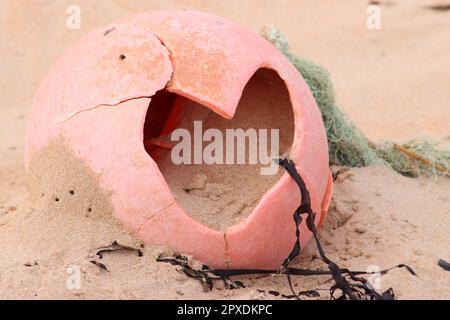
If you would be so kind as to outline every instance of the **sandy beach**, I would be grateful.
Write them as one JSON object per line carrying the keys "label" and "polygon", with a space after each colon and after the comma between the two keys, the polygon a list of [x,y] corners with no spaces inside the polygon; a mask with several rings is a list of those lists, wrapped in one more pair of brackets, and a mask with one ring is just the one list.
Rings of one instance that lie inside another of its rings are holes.
{"label": "sandy beach", "polygon": [[[366,25],[368,1],[357,0],[339,1],[314,0],[240,1],[171,0],[167,1],[77,0],[82,13],[81,30],[66,29],[67,8],[73,1],[8,0],[0,2],[0,55],[2,59],[0,86],[0,299],[277,299],[282,297],[267,293],[272,290],[285,294],[290,294],[286,276],[278,275],[237,277],[246,287],[233,290],[224,289],[219,280],[214,290],[206,292],[198,281],[186,277],[178,267],[156,261],[157,256],[171,250],[144,246],[141,241],[129,233],[110,215],[82,217],[70,211],[49,211],[28,196],[24,164],[24,143],[27,120],[34,97],[43,78],[62,51],[93,29],[137,13],[163,9],[193,9],[230,18],[255,31],[268,24],[277,25],[289,39],[292,51],[329,69],[334,82],[338,104],[372,141],[386,139],[402,142],[418,137],[444,138],[450,136],[450,11],[431,10],[429,6],[443,1],[400,0],[384,1],[382,7],[382,26],[380,30],[368,30]],[[385,167],[352,168],[338,177],[327,220],[319,232],[326,253],[342,266],[363,271],[373,267],[382,269],[405,263],[415,270],[417,278],[403,269],[395,269],[380,279],[380,292],[393,287],[397,299],[450,299],[450,273],[437,265],[440,258],[450,262],[449,238],[450,226],[450,179],[429,177],[409,178],[400,175]],[[329,299],[330,278],[326,276],[313,277],[294,277],[295,290],[318,290],[321,299]],[[322,268],[315,245],[311,243],[294,262],[292,266],[304,268]],[[105,253],[102,259],[96,254],[98,249],[114,242],[137,249]],[[68,280],[74,268],[81,272],[80,288],[68,289]]]}

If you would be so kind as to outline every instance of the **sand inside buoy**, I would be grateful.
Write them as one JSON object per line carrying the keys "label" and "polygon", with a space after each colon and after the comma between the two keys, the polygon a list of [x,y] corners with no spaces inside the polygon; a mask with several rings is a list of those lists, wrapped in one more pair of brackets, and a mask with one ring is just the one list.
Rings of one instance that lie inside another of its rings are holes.
{"label": "sand inside buoy", "polygon": [[[284,172],[281,168],[275,175],[261,175],[261,164],[248,164],[249,144],[246,139],[245,152],[247,156],[246,164],[182,164],[178,165],[174,164],[171,158],[171,150],[159,148],[150,152],[152,156],[158,165],[178,203],[186,210],[189,215],[201,223],[218,230],[224,230],[228,227],[236,224],[249,216],[261,198],[280,178]],[[289,94],[282,79],[274,71],[260,68],[250,80],[244,90],[234,118],[230,120],[225,119],[211,110],[187,99],[173,95],[163,91],[152,98],[144,132],[147,139],[160,130],[154,129],[161,126],[161,117],[156,116],[161,109],[168,111],[167,103],[172,103],[176,99],[177,103],[182,104],[183,113],[178,128],[185,128],[194,135],[194,121],[202,121],[203,132],[210,128],[219,129],[225,138],[226,129],[268,129],[268,146],[266,155],[270,149],[270,129],[279,129],[279,155],[287,155],[293,140],[294,126],[294,119]],[[203,142],[203,149],[209,142]]]}

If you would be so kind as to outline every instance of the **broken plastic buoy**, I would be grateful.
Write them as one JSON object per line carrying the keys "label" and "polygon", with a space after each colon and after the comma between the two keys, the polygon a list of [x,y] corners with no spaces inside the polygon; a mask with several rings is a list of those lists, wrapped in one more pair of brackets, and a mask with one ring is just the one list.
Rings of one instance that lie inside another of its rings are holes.
{"label": "broken plastic buoy", "polygon": [[[327,139],[319,110],[309,89],[299,73],[281,53],[267,41],[237,24],[222,18],[191,11],[162,11],[138,15],[92,32],[66,51],[49,72],[40,88],[34,103],[28,125],[26,143],[26,169],[35,179],[33,188],[42,193],[58,196],[58,205],[64,205],[65,197],[58,194],[70,186],[71,196],[85,196],[74,204],[72,210],[103,211],[108,210],[147,244],[166,245],[182,253],[189,254],[215,268],[278,268],[289,254],[296,240],[296,228],[292,215],[301,202],[298,187],[287,173],[270,176],[259,175],[259,165],[208,163],[176,165],[169,159],[174,144],[166,139],[178,127],[194,133],[196,123],[202,122],[203,129],[216,129],[224,134],[227,129],[279,129],[280,148],[293,160],[310,193],[317,227],[324,221],[332,193],[332,180],[328,165]],[[309,241],[311,234],[304,222],[300,225],[302,247]],[[74,180],[74,176],[93,178]],[[51,176],[54,169],[58,177]]]}

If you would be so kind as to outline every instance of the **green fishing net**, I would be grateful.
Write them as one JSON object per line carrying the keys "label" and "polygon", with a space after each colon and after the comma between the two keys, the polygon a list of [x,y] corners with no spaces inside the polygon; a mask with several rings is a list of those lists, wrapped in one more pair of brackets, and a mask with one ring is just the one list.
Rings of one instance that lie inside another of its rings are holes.
{"label": "green fishing net", "polygon": [[428,173],[434,176],[449,175],[450,169],[450,151],[438,149],[439,142],[425,139],[416,139],[401,145],[388,141],[384,141],[376,144],[370,141],[352,122],[344,112],[340,110],[336,104],[333,86],[329,72],[311,61],[298,57],[290,52],[288,42],[280,30],[273,26],[266,26],[261,31],[261,35],[279,49],[291,62],[302,75],[313,94],[320,109],[326,130],[329,147],[330,164],[354,167],[362,167],[378,163],[383,163],[404,176],[416,177],[424,173]]}

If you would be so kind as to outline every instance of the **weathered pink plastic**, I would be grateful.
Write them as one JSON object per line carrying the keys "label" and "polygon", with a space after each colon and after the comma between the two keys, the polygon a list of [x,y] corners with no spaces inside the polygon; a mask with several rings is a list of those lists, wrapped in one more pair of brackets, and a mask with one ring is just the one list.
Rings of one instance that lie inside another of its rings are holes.
{"label": "weathered pink plastic", "polygon": [[[328,165],[328,152],[325,131],[316,102],[301,75],[280,52],[267,41],[237,24],[222,18],[191,11],[163,11],[138,15],[92,32],[64,53],[47,75],[36,97],[29,121],[26,143],[26,167],[28,167],[34,153],[44,147],[51,139],[62,135],[77,157],[85,162],[100,178],[101,187],[111,192],[115,216],[128,228],[137,234],[148,244],[167,245],[178,251],[192,255],[214,268],[278,268],[291,250],[295,241],[294,210],[300,205],[300,194],[298,188],[287,173],[265,194],[250,216],[223,232],[211,229],[192,219],[176,201],[157,165],[144,149],[143,138],[144,121],[151,98],[158,90],[165,89],[188,98],[209,108],[228,119],[233,117],[244,87],[259,68],[268,68],[276,71],[286,84],[293,108],[295,124],[294,140],[290,155],[310,190],[317,226],[322,223],[328,209],[333,185]],[[301,227],[301,245],[305,245],[312,236],[303,222]]]}

